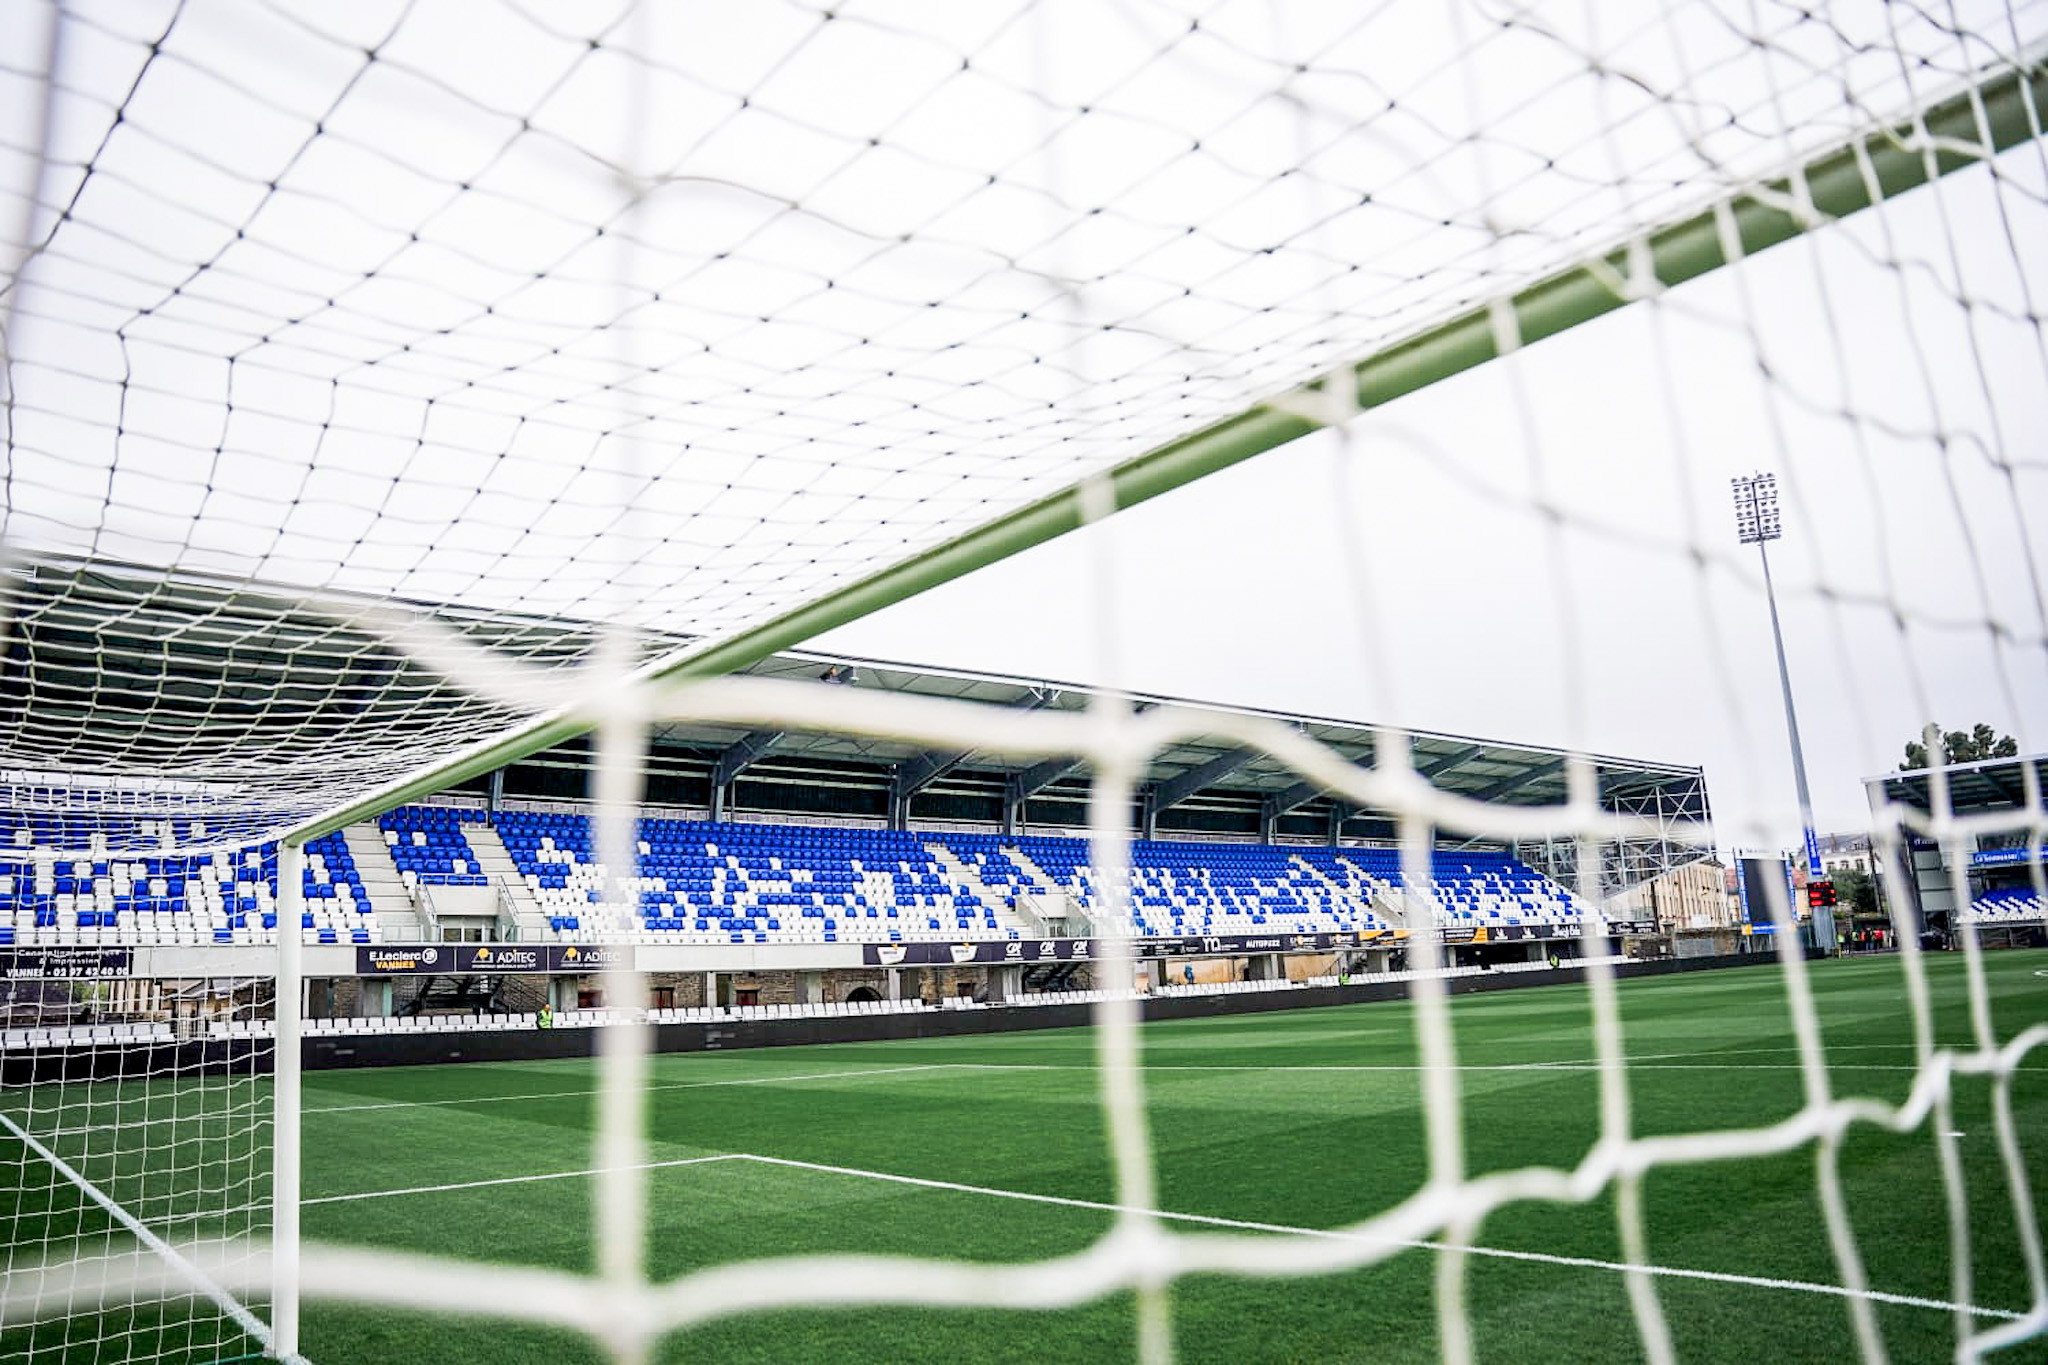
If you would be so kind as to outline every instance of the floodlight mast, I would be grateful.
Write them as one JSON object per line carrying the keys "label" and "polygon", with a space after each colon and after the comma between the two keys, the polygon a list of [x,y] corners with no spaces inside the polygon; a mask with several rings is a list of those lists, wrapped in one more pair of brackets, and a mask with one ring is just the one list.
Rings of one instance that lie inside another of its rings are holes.
{"label": "floodlight mast", "polygon": [[1739,542],[1757,545],[1762,566],[1784,706],[1792,762],[1802,822],[1809,877],[1824,877],[1816,835],[1812,807],[1781,625],[1767,551],[1768,542],[1782,538],[1782,527],[1774,473],[1761,473],[1731,478]]}

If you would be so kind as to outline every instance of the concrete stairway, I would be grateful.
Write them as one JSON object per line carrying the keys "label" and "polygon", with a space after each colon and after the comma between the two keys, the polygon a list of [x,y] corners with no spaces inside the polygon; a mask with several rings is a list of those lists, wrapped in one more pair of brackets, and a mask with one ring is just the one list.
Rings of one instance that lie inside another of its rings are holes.
{"label": "concrete stairway", "polygon": [[1019,847],[1006,845],[1000,848],[1004,855],[1032,880],[1047,889],[1046,894],[1057,895],[1066,894],[1066,888],[1031,859]]}
{"label": "concrete stairway", "polygon": [[408,943],[421,941],[422,933],[420,919],[413,907],[412,895],[403,884],[380,829],[373,821],[347,826],[342,834],[386,942]]}
{"label": "concrete stairway", "polygon": [[1410,915],[1425,916],[1435,920],[1441,907],[1433,898],[1383,884],[1376,888],[1372,903],[1373,910],[1384,921],[1391,925],[1404,926],[1410,924]]}
{"label": "concrete stairway", "polygon": [[1003,845],[1000,850],[1032,881],[1045,888],[1039,895],[1047,904],[1050,912],[1056,914],[1062,909],[1071,925],[1088,926],[1088,932],[1098,932],[1088,906],[1082,899],[1053,877],[1015,845]]}
{"label": "concrete stairway", "polygon": [[495,828],[486,824],[469,824],[464,827],[466,837],[476,857],[479,870],[492,880],[494,906],[497,888],[502,886],[509,895],[514,920],[514,937],[520,941],[535,941],[547,937],[549,930],[546,916]]}
{"label": "concrete stairway", "polygon": [[1320,884],[1329,889],[1343,907],[1354,913],[1364,913],[1370,909],[1367,902],[1356,890],[1337,881],[1307,860],[1297,855],[1289,855],[1289,864],[1303,870]]}
{"label": "concrete stairway", "polygon": [[983,881],[976,866],[960,859],[944,844],[930,843],[923,846],[950,879],[966,888],[992,910],[999,925],[1024,937],[1037,938],[1045,936],[1047,928],[1031,913],[1012,909],[1006,903],[1006,893],[990,887]]}

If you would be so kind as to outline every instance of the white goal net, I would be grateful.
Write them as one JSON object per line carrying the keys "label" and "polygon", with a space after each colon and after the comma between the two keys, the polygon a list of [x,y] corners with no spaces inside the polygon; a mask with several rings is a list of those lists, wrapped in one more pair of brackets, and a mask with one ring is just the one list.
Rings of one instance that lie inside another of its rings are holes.
{"label": "white goal net", "polygon": [[[5,1310],[0,1315],[0,1359],[215,1361],[258,1356],[274,1339],[263,1304],[223,1283],[268,1276],[272,1223],[270,1042],[257,1017],[272,1014],[271,981],[246,978],[167,983],[120,978],[9,975],[0,1025],[0,1183],[0,1227],[5,1229]],[[158,1289],[106,1291],[101,1278],[123,1279],[138,1262],[163,1278]]]}
{"label": "white goal net", "polygon": [[[271,1290],[573,1327],[629,1362],[690,1323],[779,1307],[897,1303],[1055,1308],[1134,1290],[1144,1359],[1174,1355],[1171,1287],[1192,1274],[1309,1275],[1440,1242],[1433,1296],[1443,1355],[1469,1358],[1465,1245],[1492,1209],[1613,1194],[1632,1311],[1651,1360],[1682,1356],[1649,1273],[1640,1185],[1654,1168],[1811,1148],[1836,1279],[1864,1357],[1885,1349],[1834,1159],[1850,1123],[1942,1132],[1958,1076],[1989,1078],[2031,1300],[1990,1321],[1956,1310],[1957,1354],[1971,1356],[2048,1328],[2048,1278],[2009,1090],[2045,1025],[2000,1032],[1973,965],[1974,1036],[1940,1037],[1913,936],[1901,942],[1917,1079],[1903,1104],[1836,1093],[1801,959],[1783,961],[1807,1102],[1774,1127],[1646,1138],[1634,1131],[1614,979],[1592,968],[1600,1137],[1574,1169],[1468,1170],[1446,989],[1423,975],[1412,1004],[1428,1109],[1429,1179],[1369,1220],[1312,1238],[1170,1225],[1157,1210],[1134,1001],[1104,1001],[1097,1025],[1117,1193],[1115,1229],[1077,1258],[1005,1265],[851,1257],[724,1266],[655,1284],[645,1262],[645,1030],[605,1030],[589,1274],[298,1243],[295,1175],[270,1173],[273,1105],[295,1148],[299,921],[308,841],[593,731],[600,862],[624,875],[651,733],[675,721],[910,740],[936,751],[1086,762],[1099,896],[1127,896],[1128,816],[1152,755],[1195,736],[1245,746],[1398,826],[1408,884],[1425,886],[1436,838],[1578,839],[1580,890],[1597,900],[1603,848],[1672,833],[1605,805],[1591,764],[1560,759],[1562,802],[1514,807],[1435,788],[1394,735],[1359,769],[1284,722],[1122,705],[1038,714],[728,674],[1078,529],[1085,587],[1057,602],[1102,683],[1121,687],[1164,585],[1103,537],[1114,515],[1291,444],[1311,450],[1334,537],[1317,590],[1366,719],[1438,686],[1554,691],[1570,749],[1592,748],[1590,713],[1655,705],[1607,681],[1608,588],[1645,652],[1668,646],[1738,754],[1741,817],[1695,840],[1765,844],[1794,826],[1774,712],[1753,713],[1725,659],[1748,648],[1760,576],[1727,527],[1727,475],[1775,467],[1794,513],[1867,520],[1867,539],[1794,575],[1837,667],[1814,697],[1863,736],[1885,729],[1892,685],[1926,718],[1966,666],[2035,752],[2048,684],[2048,143],[2048,5],[2017,0],[1809,7],[1762,0],[913,4],[22,4],[0,72],[0,832],[0,927],[128,932],[96,897],[166,876],[281,841],[282,863],[210,879],[224,934],[279,943],[279,1083],[247,1051],[227,1068],[178,1055],[98,1098],[91,1069],[53,1072],[0,1101],[6,1173],[85,1204],[13,1218],[0,1331],[40,1359],[73,1315],[197,1302],[211,1349],[296,1350],[296,1321]],[[1529,669],[1467,619],[1430,624],[1425,584],[1475,573],[1527,596],[1561,663]],[[2048,830],[2037,783],[2018,816],[1905,819],[1927,841]],[[1956,1271],[1954,1304],[1973,1302],[1960,1166],[1942,1137]],[[1899,811],[1875,811],[1878,857],[1906,876]],[[1401,498],[1405,481],[1470,510],[1440,523]],[[1229,650],[1257,606],[1207,618],[1211,651]],[[1480,553],[1506,524],[1527,531],[1532,563]],[[645,1003],[644,982],[616,972],[613,1004]],[[1416,964],[1438,961],[1433,924],[1416,922]],[[1105,971],[1129,970],[1133,945],[1110,938]]]}

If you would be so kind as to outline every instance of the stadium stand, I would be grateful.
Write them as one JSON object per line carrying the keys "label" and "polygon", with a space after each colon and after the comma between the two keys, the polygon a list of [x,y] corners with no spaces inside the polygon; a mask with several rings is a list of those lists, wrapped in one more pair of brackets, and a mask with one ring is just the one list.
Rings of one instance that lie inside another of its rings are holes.
{"label": "stadium stand", "polygon": [[[637,822],[637,873],[622,884],[638,903],[606,904],[607,871],[596,859],[590,818],[578,814],[415,806],[380,816],[378,829],[404,888],[491,885],[465,830],[493,826],[552,937],[565,941],[712,944],[1001,940],[1041,936],[1050,909],[1077,935],[1171,936],[1372,931],[1399,925],[1415,897],[1446,929],[1535,925],[1569,933],[1580,923],[1577,897],[1503,852],[1437,851],[1428,890],[1406,891],[1392,850],[1141,840],[1131,843],[1130,895],[1120,917],[1108,912],[1086,839],[649,819]],[[269,942],[276,927],[277,858],[274,844],[195,857],[103,856],[106,846],[138,832],[22,816],[0,831],[0,944]],[[358,865],[341,833],[308,845],[303,930],[308,943],[375,943],[383,939]],[[2041,906],[2008,897],[1978,903],[1984,918],[2038,918]],[[55,851],[85,845],[88,857]]]}
{"label": "stadium stand", "polygon": [[[1162,936],[1362,930],[1387,927],[1380,917],[1296,858],[1292,849],[1276,846],[1139,840],[1131,845],[1131,885],[1127,916],[1094,919],[1098,932]],[[1061,889],[1092,910],[1097,900],[1097,873],[1088,863],[1089,847],[1086,841],[1041,837],[1019,841],[1019,851],[1055,878]]]}
{"label": "stadium stand", "polygon": [[2048,901],[2030,886],[2002,888],[1985,892],[1974,899],[1962,917],[1980,924],[1997,924],[2041,922],[2048,919]]}
{"label": "stadium stand", "polygon": [[607,869],[595,859],[589,818],[571,814],[502,813],[496,826],[520,873],[548,916],[549,929],[562,938],[595,941],[650,935],[688,943],[899,941],[1023,937],[1023,930],[946,872],[916,833],[856,828],[730,824],[646,819],[638,823],[639,874],[624,889],[638,893],[639,905],[625,908],[601,903]]}
{"label": "stadium stand", "polygon": [[[159,945],[242,944],[275,941],[278,853],[274,843],[201,855],[159,856],[108,853],[108,849],[140,847],[157,832],[117,818],[89,821],[76,817],[18,816],[0,827],[0,945]],[[301,926],[308,943],[377,943],[379,933],[362,880],[344,840],[339,834],[308,842],[303,879],[306,901]]]}
{"label": "stadium stand", "polygon": [[489,878],[482,873],[479,859],[462,830],[466,823],[487,823],[489,817],[481,811],[415,806],[399,808],[379,817],[378,824],[404,885],[410,890],[415,886],[489,886]]}
{"label": "stadium stand", "polygon": [[[1136,841],[1131,845],[1133,901],[1129,919],[1108,928],[1153,935],[1381,930],[1401,921],[1404,905],[1398,857],[1392,849],[1305,847]],[[1580,923],[1578,898],[1505,853],[1462,851],[1436,853],[1425,903],[1445,928],[1508,925],[1573,929]],[[1086,841],[1044,837],[1016,840],[1017,851],[1048,875],[1060,889],[1089,905],[1095,901],[1095,875]]]}
{"label": "stadium stand", "polygon": [[[1429,893],[1438,921],[1448,927],[1499,924],[1575,928],[1579,922],[1579,901],[1571,893],[1505,853],[1481,851],[1438,851],[1433,855]],[[1303,850],[1302,859],[1366,900],[1398,905],[1402,883],[1397,851],[1377,849]]]}

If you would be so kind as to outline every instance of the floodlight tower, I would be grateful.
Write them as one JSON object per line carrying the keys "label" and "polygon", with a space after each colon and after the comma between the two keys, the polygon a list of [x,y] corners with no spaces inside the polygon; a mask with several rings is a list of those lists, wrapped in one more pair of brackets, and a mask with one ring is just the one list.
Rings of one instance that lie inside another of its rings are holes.
{"label": "floodlight tower", "polygon": [[1782,538],[1782,529],[1774,473],[1761,473],[1731,478],[1739,541],[1743,544],[1756,544],[1761,559],[1775,647],[1810,878],[1824,878],[1814,825],[1810,792],[1804,762],[1780,621],[1767,552],[1768,542]]}

